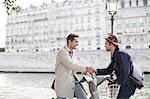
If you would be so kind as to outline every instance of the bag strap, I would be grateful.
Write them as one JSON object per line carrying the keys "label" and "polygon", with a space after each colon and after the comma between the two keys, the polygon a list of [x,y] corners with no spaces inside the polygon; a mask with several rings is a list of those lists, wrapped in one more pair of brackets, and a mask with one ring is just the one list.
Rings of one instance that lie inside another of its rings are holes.
{"label": "bag strap", "polygon": [[129,75],[132,75],[133,73],[133,69],[134,67],[132,62],[130,58],[130,71]]}

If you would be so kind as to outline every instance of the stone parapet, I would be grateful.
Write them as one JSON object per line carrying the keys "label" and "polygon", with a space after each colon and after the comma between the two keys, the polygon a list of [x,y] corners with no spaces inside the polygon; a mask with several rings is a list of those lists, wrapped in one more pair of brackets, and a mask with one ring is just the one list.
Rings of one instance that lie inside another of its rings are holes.
{"label": "stone parapet", "polygon": [[[0,53],[0,71],[13,71],[26,72],[24,71],[33,72],[54,72],[55,61],[56,57],[56,52],[37,52],[31,53],[27,52],[29,53]],[[108,66],[110,61],[110,53],[109,53],[104,50],[95,50],[91,51],[76,51],[77,57],[82,64],[93,66],[97,68],[104,68]],[[135,64],[140,65],[145,72],[150,72],[150,51],[149,49],[141,50],[135,50],[131,49],[133,50],[125,50],[126,52],[130,54],[132,59]]]}

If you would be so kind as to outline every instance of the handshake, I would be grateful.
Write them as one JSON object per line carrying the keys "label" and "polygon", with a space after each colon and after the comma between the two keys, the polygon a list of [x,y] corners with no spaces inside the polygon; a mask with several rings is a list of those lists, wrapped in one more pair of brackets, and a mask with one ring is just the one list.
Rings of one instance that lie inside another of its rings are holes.
{"label": "handshake", "polygon": [[92,67],[86,67],[86,71],[83,73],[86,75],[88,75],[94,72],[96,72],[96,68]]}

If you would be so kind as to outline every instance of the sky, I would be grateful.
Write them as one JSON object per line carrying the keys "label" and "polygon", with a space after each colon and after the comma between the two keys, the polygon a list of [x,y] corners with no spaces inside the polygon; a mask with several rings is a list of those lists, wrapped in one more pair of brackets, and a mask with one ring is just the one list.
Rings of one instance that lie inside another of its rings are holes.
{"label": "sky", "polygon": [[[0,0],[0,48],[5,47],[6,34],[6,30],[5,26],[7,22],[7,15],[6,10],[2,3],[3,0]],[[51,0],[17,0],[16,3],[23,8],[26,8],[32,4],[33,5],[38,5],[36,6],[41,5],[42,5],[42,1],[43,2],[50,4]],[[52,0],[58,2],[62,2],[66,0]]]}

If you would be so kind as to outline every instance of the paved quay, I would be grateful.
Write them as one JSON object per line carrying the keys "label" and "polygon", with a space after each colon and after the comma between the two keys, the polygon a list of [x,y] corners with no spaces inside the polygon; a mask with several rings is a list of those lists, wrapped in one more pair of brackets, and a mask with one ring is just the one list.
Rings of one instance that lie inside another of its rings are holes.
{"label": "paved quay", "polygon": [[52,97],[56,98],[55,92],[51,89],[49,88],[50,89],[46,88],[39,88],[23,87],[10,87],[0,86],[0,99],[52,99]]}
{"label": "paved quay", "polygon": [[[51,99],[56,98],[56,94],[55,94],[54,90],[53,90],[49,88],[42,88],[26,87],[18,87],[14,86],[16,87],[9,86],[11,87],[1,86],[0,87],[0,99]],[[137,89],[135,94],[132,98],[131,96],[131,99],[150,99],[149,92],[150,94],[149,87],[148,88],[146,84],[146,88],[145,86],[143,89],[139,90]],[[100,99],[111,99],[107,97],[105,97],[107,96],[102,93],[98,93],[100,94]],[[103,87],[104,89],[105,84],[103,84],[101,85],[103,86],[98,88],[98,92],[102,92],[104,91]],[[88,91],[87,86],[85,87],[86,91]],[[90,94],[87,96],[90,97]]]}

